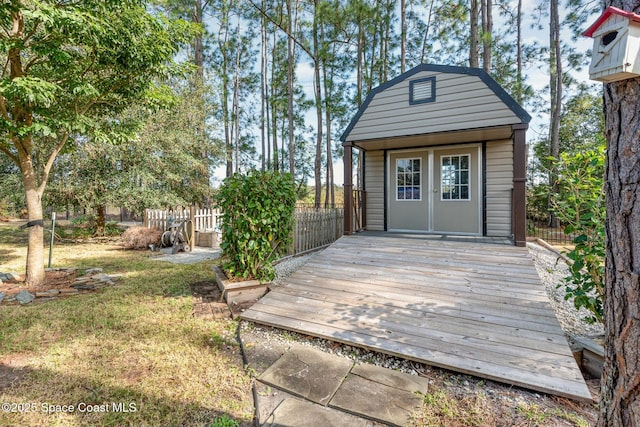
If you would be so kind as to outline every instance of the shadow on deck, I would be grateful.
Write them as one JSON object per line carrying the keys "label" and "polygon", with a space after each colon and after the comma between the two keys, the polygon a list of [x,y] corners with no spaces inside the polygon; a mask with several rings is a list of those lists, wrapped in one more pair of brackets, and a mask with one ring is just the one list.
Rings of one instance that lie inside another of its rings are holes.
{"label": "shadow on deck", "polygon": [[473,240],[413,236],[363,234],[343,237],[319,254],[290,277],[285,284],[274,289],[243,314],[242,319],[353,345],[444,368],[552,394],[583,400],[591,400],[591,396],[555,316],[527,249]]}

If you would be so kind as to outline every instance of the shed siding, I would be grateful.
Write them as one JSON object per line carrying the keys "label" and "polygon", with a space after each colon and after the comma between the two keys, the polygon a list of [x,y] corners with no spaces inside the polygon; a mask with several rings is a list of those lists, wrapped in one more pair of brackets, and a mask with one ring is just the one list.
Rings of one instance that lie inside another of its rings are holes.
{"label": "shed siding", "polygon": [[367,230],[384,231],[384,208],[385,204],[384,199],[384,151],[367,151],[365,154],[365,178],[366,204],[366,226]]}
{"label": "shed siding", "polygon": [[511,218],[512,209],[511,204],[513,184],[513,144],[512,140],[502,140],[498,141],[489,141],[486,145],[486,209],[487,235],[494,237],[508,237],[512,235]]}
{"label": "shed siding", "polygon": [[[477,76],[429,71],[422,71],[376,94],[346,139],[353,141],[412,135],[496,126],[520,123],[521,119]],[[409,105],[409,81],[432,76],[436,76],[436,101],[432,103]]]}

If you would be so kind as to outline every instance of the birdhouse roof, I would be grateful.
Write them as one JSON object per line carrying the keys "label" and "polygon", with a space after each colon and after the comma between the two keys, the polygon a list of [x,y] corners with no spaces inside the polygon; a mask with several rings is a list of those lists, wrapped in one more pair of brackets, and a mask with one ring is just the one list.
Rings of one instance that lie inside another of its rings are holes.
{"label": "birdhouse roof", "polygon": [[589,37],[593,37],[594,32],[612,15],[614,14],[622,16],[632,21],[640,22],[640,15],[614,7],[608,7],[602,14],[582,35]]}

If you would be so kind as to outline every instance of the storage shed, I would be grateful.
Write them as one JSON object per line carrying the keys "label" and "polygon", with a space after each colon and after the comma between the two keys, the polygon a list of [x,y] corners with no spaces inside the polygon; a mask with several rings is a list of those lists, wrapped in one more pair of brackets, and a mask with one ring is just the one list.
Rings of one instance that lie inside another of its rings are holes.
{"label": "storage shed", "polygon": [[[524,246],[526,242],[525,219],[526,132],[531,116],[482,69],[423,64],[372,90],[341,137],[344,148],[345,178],[345,195],[351,194],[353,189],[353,148],[363,152],[362,175],[362,228],[367,230],[505,237],[512,238],[515,245]],[[354,233],[354,200],[345,196],[345,235]]]}

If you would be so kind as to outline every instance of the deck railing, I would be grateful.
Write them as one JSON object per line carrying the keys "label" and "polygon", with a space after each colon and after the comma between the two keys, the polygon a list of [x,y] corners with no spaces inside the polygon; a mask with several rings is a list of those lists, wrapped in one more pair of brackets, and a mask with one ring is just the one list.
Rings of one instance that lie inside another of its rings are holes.
{"label": "deck railing", "polygon": [[293,244],[289,251],[290,255],[297,254],[329,245],[342,236],[344,228],[344,208],[313,209],[305,208],[297,208],[295,212],[295,221],[293,237]]}

